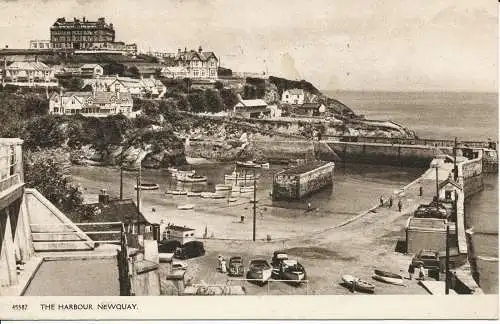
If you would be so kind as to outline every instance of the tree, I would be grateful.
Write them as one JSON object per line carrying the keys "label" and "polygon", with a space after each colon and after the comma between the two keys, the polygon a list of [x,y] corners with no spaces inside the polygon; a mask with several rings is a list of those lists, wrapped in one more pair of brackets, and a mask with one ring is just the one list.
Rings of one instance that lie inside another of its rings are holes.
{"label": "tree", "polygon": [[50,150],[48,149],[34,152],[27,150],[24,153],[24,170],[26,186],[32,188],[36,189],[57,207],[64,211],[70,211],[74,210],[82,205],[83,201],[81,192],[77,186],[71,183],[69,176],[70,164],[69,155],[61,149]]}
{"label": "tree", "polygon": [[195,91],[197,92],[190,93],[188,97],[188,101],[191,107],[190,111],[195,112],[201,112],[205,111],[206,107],[206,102],[205,98],[204,93],[200,91]]}
{"label": "tree", "polygon": [[110,63],[104,67],[104,71],[106,75],[117,75],[121,76],[124,74],[125,70],[125,66],[123,64],[115,63],[117,62],[112,62]]}
{"label": "tree", "polygon": [[217,113],[224,110],[224,105],[220,96],[218,92],[214,90],[208,89],[205,92],[205,101],[208,112]]}
{"label": "tree", "polygon": [[125,76],[135,78],[140,78],[141,74],[139,70],[136,66],[130,66],[126,71]]}
{"label": "tree", "polygon": [[68,91],[81,91],[81,90],[83,86],[83,79],[79,77],[73,77],[69,78],[62,78],[58,81],[62,87]]}

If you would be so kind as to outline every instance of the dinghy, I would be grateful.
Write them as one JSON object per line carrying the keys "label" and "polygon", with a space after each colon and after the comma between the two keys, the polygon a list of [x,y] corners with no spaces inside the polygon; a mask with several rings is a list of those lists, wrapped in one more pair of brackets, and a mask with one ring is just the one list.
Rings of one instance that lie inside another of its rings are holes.
{"label": "dinghy", "polygon": [[218,191],[228,191],[232,190],[232,185],[228,184],[218,184],[215,186],[215,190]]}
{"label": "dinghy", "polygon": [[177,190],[167,190],[166,194],[177,195],[187,195],[187,191]]}
{"label": "dinghy", "polygon": [[189,197],[199,197],[201,196],[201,192],[188,192],[187,195]]}
{"label": "dinghy", "polygon": [[363,292],[373,293],[375,288],[376,287],[372,284],[361,279],[355,277],[351,275],[343,275],[342,277],[342,281],[350,287],[352,287],[355,282],[355,284],[354,289],[358,291]]}
{"label": "dinghy", "polygon": [[177,176],[177,180],[181,182],[205,182],[207,181],[207,177],[205,176],[198,175],[192,174],[194,175],[187,175]]}
{"label": "dinghy", "polygon": [[182,210],[189,210],[193,209],[195,205],[193,204],[186,204],[184,205],[179,205],[177,208],[177,209]]}
{"label": "dinghy", "polygon": [[403,278],[401,275],[392,273],[390,272],[379,270],[375,269],[377,270],[374,270],[375,274],[373,277],[373,279],[383,282],[391,284],[404,286],[404,283]]}
{"label": "dinghy", "polygon": [[[138,187],[142,190],[157,190],[159,189],[159,185],[158,184],[150,183],[143,183]],[[137,190],[137,186],[134,186],[135,190]]]}

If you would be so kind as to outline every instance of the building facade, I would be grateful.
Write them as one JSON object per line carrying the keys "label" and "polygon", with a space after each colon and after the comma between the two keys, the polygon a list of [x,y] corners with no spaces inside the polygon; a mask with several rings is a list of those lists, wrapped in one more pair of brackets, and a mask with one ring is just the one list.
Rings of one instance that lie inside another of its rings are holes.
{"label": "building facade", "polygon": [[186,68],[187,72],[189,78],[196,79],[218,79],[218,74],[219,60],[216,55],[212,52],[203,52],[201,45],[197,51],[193,50],[187,51],[186,48],[183,52],[179,49],[175,59],[176,65],[182,67]]}
{"label": "building facade", "polygon": [[235,117],[246,118],[258,118],[266,116],[270,116],[271,112],[267,104],[264,100],[260,99],[254,99],[250,100],[241,100],[234,106],[233,110],[233,114]]}
{"label": "building facade", "polygon": [[30,49],[51,49],[52,47],[52,42],[51,44],[50,40],[31,40],[29,46]]}
{"label": "building facade", "polygon": [[80,67],[80,73],[82,77],[91,78],[95,78],[99,76],[103,76],[104,72],[104,70],[102,66],[98,64],[84,64],[84,65]]}
{"label": "building facade", "polygon": [[126,116],[130,116],[132,112],[133,102],[131,95],[126,92],[106,92],[98,91],[96,92],[77,92],[53,93],[49,98],[49,114],[56,114],[60,115],[71,114],[80,114],[85,116],[104,117],[121,113]]}
{"label": "building facade", "polygon": [[60,49],[73,49],[77,50],[82,49],[95,49],[104,48],[115,41],[115,31],[112,23],[106,23],[104,18],[100,18],[96,21],[88,21],[84,16],[82,20],[75,18],[71,21],[64,18],[58,18],[50,29],[50,41],[53,48]]}
{"label": "building facade", "polygon": [[30,62],[18,61],[10,64],[9,66],[5,67],[2,73],[2,83],[20,86],[26,86],[30,87],[37,86],[42,86],[47,87],[58,86],[58,82],[55,76],[54,70],[43,63],[38,61]]}
{"label": "building facade", "polygon": [[287,104],[301,105],[304,104],[305,100],[305,91],[302,89],[290,89],[283,91],[282,98],[281,102]]}
{"label": "building facade", "polygon": [[101,77],[84,80],[84,87],[89,86],[95,91],[128,93],[135,98],[162,98],[166,92],[166,86],[159,80],[153,77],[137,79],[125,77],[113,76],[111,77]]}

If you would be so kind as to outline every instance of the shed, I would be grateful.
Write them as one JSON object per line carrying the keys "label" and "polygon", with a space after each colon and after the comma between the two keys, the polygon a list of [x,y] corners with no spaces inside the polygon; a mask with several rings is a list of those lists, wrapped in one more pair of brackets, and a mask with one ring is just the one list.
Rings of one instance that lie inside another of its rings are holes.
{"label": "shed", "polygon": [[[421,250],[429,250],[442,251],[446,249],[446,220],[438,218],[425,218],[409,217],[406,229],[406,253],[411,254],[416,253]],[[449,222],[450,230],[450,241],[451,247],[456,246],[456,226],[454,222]]]}
{"label": "shed", "polygon": [[261,99],[253,99],[251,100],[240,100],[240,102],[235,105],[233,111],[235,116],[246,118],[258,118],[261,116],[270,116],[271,110],[265,101]]}
{"label": "shed", "polygon": [[173,225],[171,224],[166,227],[163,233],[163,237],[168,240],[177,240],[183,245],[188,242],[196,240],[195,239],[195,229],[183,226],[179,226]]}

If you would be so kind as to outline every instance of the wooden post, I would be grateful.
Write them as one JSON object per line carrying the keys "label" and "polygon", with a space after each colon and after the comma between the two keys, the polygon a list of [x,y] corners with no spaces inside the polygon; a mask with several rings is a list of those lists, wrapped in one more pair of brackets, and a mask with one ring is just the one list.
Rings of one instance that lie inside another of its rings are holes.
{"label": "wooden post", "polygon": [[120,166],[120,200],[123,200],[123,168],[124,167]]}
{"label": "wooden post", "polygon": [[139,172],[137,178],[136,190],[137,194],[137,207],[139,213],[140,211],[140,196],[141,188],[140,190],[141,182],[141,168],[139,168]]}
{"label": "wooden post", "polygon": [[255,169],[253,172],[253,183],[254,187],[253,194],[253,240],[255,243],[256,239],[256,186]]}
{"label": "wooden post", "polygon": [[446,266],[445,268],[446,274],[445,281],[446,279],[445,286],[445,294],[448,295],[449,295],[450,284],[449,271],[449,260],[450,256],[449,245],[449,223],[447,219],[446,226]]}

